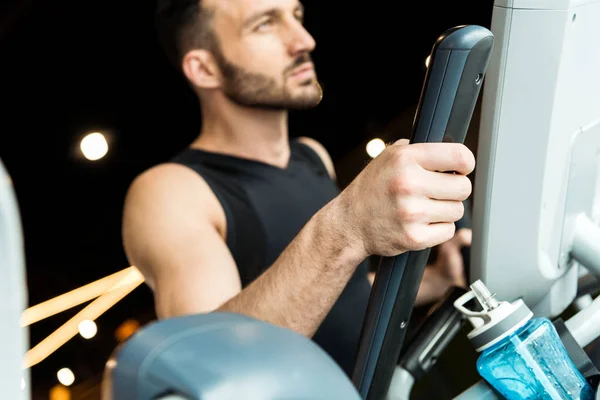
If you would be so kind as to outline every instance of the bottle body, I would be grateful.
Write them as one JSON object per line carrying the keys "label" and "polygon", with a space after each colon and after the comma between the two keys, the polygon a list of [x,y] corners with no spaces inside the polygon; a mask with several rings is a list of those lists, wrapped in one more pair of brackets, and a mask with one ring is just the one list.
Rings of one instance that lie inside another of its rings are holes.
{"label": "bottle body", "polygon": [[534,318],[511,334],[483,351],[477,362],[478,372],[482,377],[508,400],[527,399],[536,400],[549,399],[553,400],[564,399],[594,400],[594,391],[581,374],[570,358],[553,324],[547,318]]}

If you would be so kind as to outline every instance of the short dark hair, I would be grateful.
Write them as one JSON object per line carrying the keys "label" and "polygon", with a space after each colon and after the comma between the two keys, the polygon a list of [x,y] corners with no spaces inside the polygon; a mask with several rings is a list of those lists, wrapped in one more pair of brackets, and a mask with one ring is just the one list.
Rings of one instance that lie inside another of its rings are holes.
{"label": "short dark hair", "polygon": [[157,7],[155,15],[155,23],[159,41],[168,58],[179,71],[183,57],[190,50],[196,48],[202,48],[213,51],[216,42],[216,38],[212,25],[213,10],[202,4],[202,0],[157,0]]}

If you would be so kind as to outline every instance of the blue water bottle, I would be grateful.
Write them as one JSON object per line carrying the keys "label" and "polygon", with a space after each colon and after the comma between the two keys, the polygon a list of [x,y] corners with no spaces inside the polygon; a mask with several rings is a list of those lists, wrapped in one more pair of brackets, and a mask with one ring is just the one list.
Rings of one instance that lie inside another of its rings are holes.
{"label": "blue water bottle", "polygon": [[[467,316],[474,329],[467,335],[477,352],[481,352],[476,364],[479,374],[493,387],[508,400],[556,400],[563,399],[594,400],[594,390],[578,370],[569,356],[552,322],[546,318],[533,318],[533,314],[521,299],[512,303],[504,301],[497,301],[484,284],[479,280],[470,286],[471,290],[456,300],[454,304],[457,309]],[[465,304],[475,297],[483,309],[476,312],[465,308]]]}

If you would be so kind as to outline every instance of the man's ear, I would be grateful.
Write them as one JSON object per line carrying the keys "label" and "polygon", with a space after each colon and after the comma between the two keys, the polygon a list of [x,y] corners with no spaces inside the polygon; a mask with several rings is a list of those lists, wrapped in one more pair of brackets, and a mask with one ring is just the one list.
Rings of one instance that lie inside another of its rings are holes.
{"label": "man's ear", "polygon": [[183,71],[188,80],[196,87],[206,89],[213,89],[219,87],[221,84],[221,76],[220,71],[212,55],[209,51],[202,49],[196,49],[188,52],[184,57],[182,64]]}

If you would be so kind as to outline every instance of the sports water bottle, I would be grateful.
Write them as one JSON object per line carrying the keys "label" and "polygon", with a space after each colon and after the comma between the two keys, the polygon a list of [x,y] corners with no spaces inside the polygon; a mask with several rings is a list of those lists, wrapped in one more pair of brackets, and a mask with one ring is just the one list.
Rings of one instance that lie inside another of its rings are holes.
{"label": "sports water bottle", "polygon": [[[494,388],[508,400],[521,400],[525,399],[538,400],[550,399],[554,400],[565,399],[594,400],[594,391],[570,358],[552,322],[546,318],[533,318],[533,314],[521,299],[512,303],[504,301],[497,301],[484,284],[479,280],[470,286],[471,290],[456,300],[454,306],[467,317],[474,329],[467,335],[477,352],[481,352],[476,364],[479,374]],[[465,308],[465,304],[475,297],[483,309],[476,312]]]}

